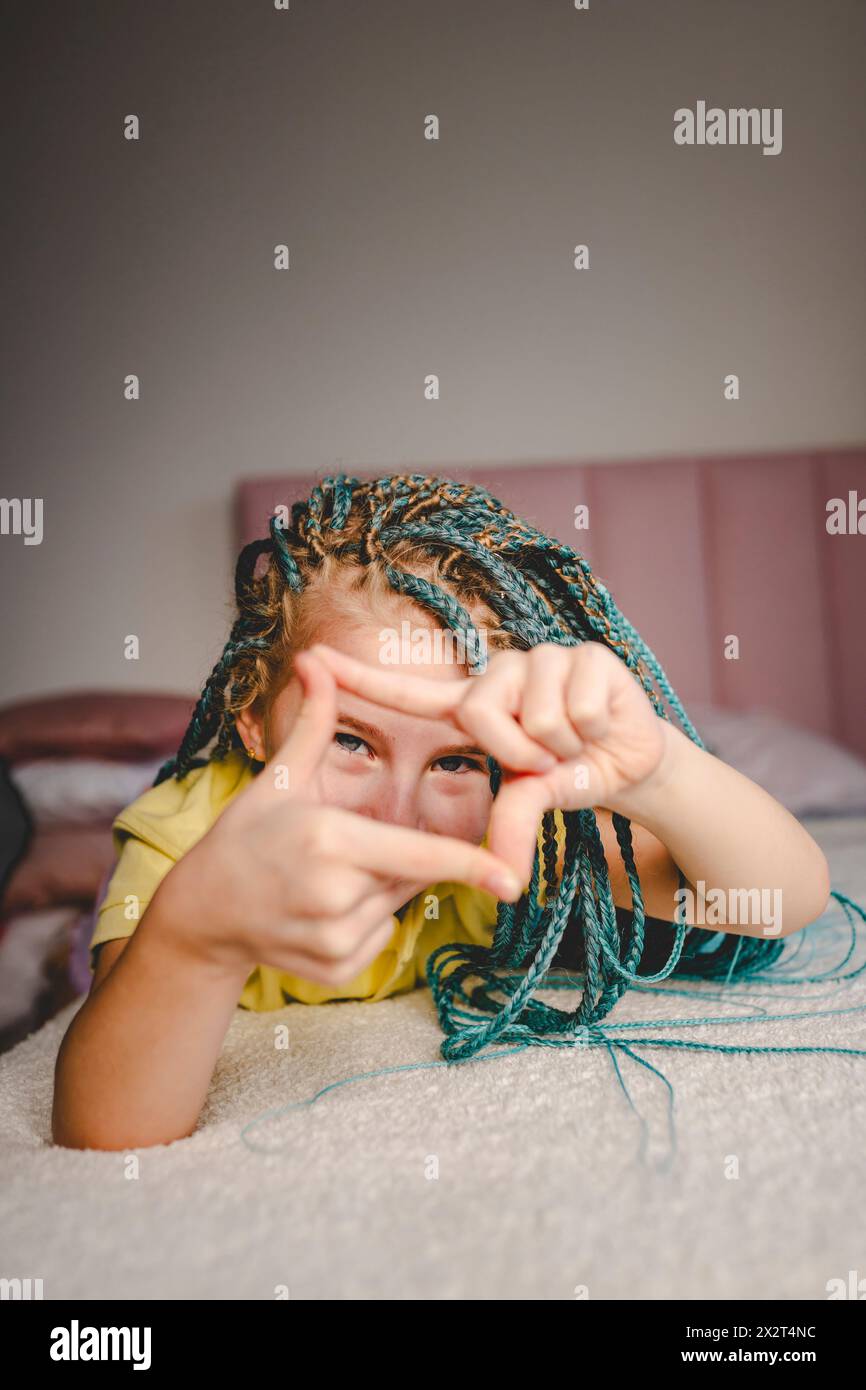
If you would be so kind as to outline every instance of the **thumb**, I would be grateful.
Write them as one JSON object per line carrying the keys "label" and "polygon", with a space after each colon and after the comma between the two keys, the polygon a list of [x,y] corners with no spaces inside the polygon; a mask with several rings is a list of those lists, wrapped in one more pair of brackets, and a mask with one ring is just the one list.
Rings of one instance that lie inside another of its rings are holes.
{"label": "thumb", "polygon": [[549,790],[544,784],[544,779],[536,775],[517,774],[510,777],[505,776],[492,805],[486,843],[491,853],[511,867],[525,888],[530,882],[542,816],[550,804]]}
{"label": "thumb", "polygon": [[329,670],[307,650],[295,654],[293,665],[302,689],[302,701],[290,733],[273,756],[272,764],[287,766],[289,773],[291,791],[299,791],[311,780],[332,742],[336,726],[337,704],[337,685]]}

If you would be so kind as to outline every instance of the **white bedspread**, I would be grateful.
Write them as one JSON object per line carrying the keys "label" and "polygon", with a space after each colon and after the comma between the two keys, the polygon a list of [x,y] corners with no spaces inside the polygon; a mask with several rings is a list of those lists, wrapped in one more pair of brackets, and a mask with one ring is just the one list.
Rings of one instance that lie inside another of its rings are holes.
{"label": "white bedspread", "polygon": [[[140,1152],[140,1176],[130,1179],[124,1155],[56,1149],[49,1143],[54,1057],[76,1004],[0,1060],[0,1277],[42,1278],[45,1298],[272,1298],[285,1285],[291,1298],[573,1298],[582,1286],[591,1298],[826,1299],[828,1280],[866,1277],[866,1233],[862,1198],[866,1124],[866,1058],[835,1055],[732,1055],[659,1048],[639,1050],[675,1087],[678,1149],[670,1160],[666,1089],[658,1077],[617,1051],[624,1080],[651,1131],[646,1156],[640,1159],[641,1123],[622,1092],[606,1049],[532,1049],[494,1060],[400,1072],[341,1087],[248,1133],[249,1144],[269,1146],[269,1154],[248,1149],[239,1131],[261,1111],[304,1099],[344,1076],[405,1063],[437,1061],[441,1034],[427,989],[372,1005],[291,1006],[275,1014],[235,1014],[199,1128],[191,1138]],[[866,1006],[866,972],[851,984],[775,988],[698,986],[705,997],[628,992],[609,1021]],[[827,1017],[702,1028],[665,1036],[757,1045],[821,1045],[866,1048],[866,1011]],[[809,822],[830,856],[834,886],[866,905],[866,820]],[[829,925],[815,928],[814,972],[843,956],[849,935]],[[289,1024],[289,1053],[273,1047],[275,1023]],[[865,927],[855,962],[866,959]]]}

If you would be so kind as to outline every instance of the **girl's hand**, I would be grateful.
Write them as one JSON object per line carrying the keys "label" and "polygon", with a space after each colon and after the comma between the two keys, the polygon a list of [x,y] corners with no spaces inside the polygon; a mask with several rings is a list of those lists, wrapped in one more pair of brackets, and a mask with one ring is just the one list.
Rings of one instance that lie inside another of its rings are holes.
{"label": "girl's hand", "polygon": [[463,840],[411,830],[320,804],[315,790],[316,772],[334,740],[338,691],[329,670],[308,653],[300,653],[295,664],[306,695],[288,739],[247,788],[231,802],[205,836],[177,862],[158,888],[164,908],[162,916],[194,954],[233,971],[267,964],[329,986],[348,983],[386,947],[394,931],[394,911],[424,889],[439,881],[458,881],[483,888],[500,898],[516,901],[521,889],[508,868],[487,850]]}
{"label": "girl's hand", "polygon": [[546,643],[525,652],[500,652],[492,656],[484,673],[459,680],[432,680],[362,663],[320,643],[309,649],[327,665],[340,685],[362,697],[414,715],[449,720],[494,756],[503,768],[503,780],[492,809],[488,835],[490,849],[513,868],[525,886],[530,879],[540,818],[549,809],[573,810],[596,806],[617,810],[617,798],[660,771],[668,746],[665,721],[659,718],[645,692],[623,662],[601,643],[587,642],[575,648]]}

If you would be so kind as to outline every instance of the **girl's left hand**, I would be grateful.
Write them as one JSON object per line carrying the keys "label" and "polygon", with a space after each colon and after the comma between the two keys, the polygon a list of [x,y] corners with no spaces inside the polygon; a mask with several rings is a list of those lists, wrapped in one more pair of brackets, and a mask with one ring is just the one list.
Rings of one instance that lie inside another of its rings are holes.
{"label": "girl's left hand", "polygon": [[621,660],[600,642],[587,642],[573,648],[546,642],[528,651],[506,651],[493,654],[483,674],[451,680],[429,679],[363,663],[320,643],[311,649],[330,669],[339,685],[375,703],[429,719],[444,719],[471,736],[498,761],[503,770],[502,783],[492,808],[488,834],[488,849],[513,867],[525,885],[530,880],[540,816],[548,809],[574,810],[597,806],[617,811],[617,800],[657,772],[666,757],[669,726],[655,711],[643,688]]}

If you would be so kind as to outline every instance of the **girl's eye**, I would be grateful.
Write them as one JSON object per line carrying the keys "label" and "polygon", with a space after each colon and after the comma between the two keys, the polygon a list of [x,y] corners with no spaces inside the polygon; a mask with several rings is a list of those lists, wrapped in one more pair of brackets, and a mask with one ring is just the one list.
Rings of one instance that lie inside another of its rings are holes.
{"label": "girl's eye", "polygon": [[[347,732],[337,732],[334,737],[341,747],[345,748],[346,751],[352,753],[360,751],[363,748],[369,748],[365,741],[358,736]],[[350,744],[357,745],[347,747],[346,743],[339,743],[340,740],[348,740]]]}
{"label": "girl's eye", "polygon": [[[437,760],[437,764],[443,767],[443,771],[455,773],[461,771],[481,771],[481,765],[476,761],[464,755],[447,755]],[[462,767],[454,766],[454,764],[463,765]],[[444,766],[447,764],[451,766]]]}
{"label": "girl's eye", "polygon": [[[434,763],[433,767],[438,767],[450,774],[457,774],[483,770],[478,761],[464,755],[445,755]],[[335,742],[345,751],[350,754],[366,752],[371,755],[372,750],[365,740],[359,736],[352,733],[339,731],[334,736]]]}

